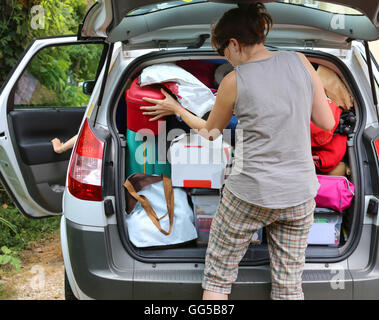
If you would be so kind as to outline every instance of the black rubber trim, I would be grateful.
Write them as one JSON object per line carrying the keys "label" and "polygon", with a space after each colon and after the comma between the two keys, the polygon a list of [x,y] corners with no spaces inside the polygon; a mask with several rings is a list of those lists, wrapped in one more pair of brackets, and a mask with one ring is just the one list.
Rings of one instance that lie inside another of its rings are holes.
{"label": "black rubber trim", "polygon": [[[129,240],[122,210],[122,202],[123,192],[121,187],[123,183],[120,178],[124,176],[121,170],[121,144],[114,124],[112,118],[113,108],[117,103],[122,94],[125,87],[126,81],[136,75],[135,69],[141,64],[155,59],[194,56],[209,56],[219,59],[219,56],[215,55],[214,51],[208,50],[174,50],[170,51],[163,51],[153,52],[137,58],[123,71],[122,79],[113,94],[110,103],[110,107],[107,116],[107,123],[111,133],[112,139],[115,144],[115,196],[116,216],[119,235],[123,246],[130,256],[139,261],[149,263],[160,263],[177,262],[204,263],[204,258],[200,259],[194,259],[190,257],[171,257],[163,258],[158,256],[152,257],[147,257],[137,253],[131,248],[133,247]],[[349,85],[356,100],[360,117],[360,122],[356,133],[354,136],[354,148],[357,165],[357,170],[356,175],[359,180],[355,190],[361,191],[356,193],[356,210],[359,216],[356,219],[355,223],[352,227],[352,231],[347,243],[338,249],[334,248],[331,252],[336,252],[338,256],[320,257],[310,257],[306,258],[306,262],[313,263],[333,263],[342,261],[348,258],[358,246],[362,231],[364,212],[364,186],[362,169],[362,136],[367,117],[362,96],[354,79],[350,71],[344,63],[338,58],[330,54],[319,51],[309,50],[296,50],[311,58],[319,58],[332,63],[341,71]],[[269,263],[268,258],[248,264],[253,266],[265,264]],[[241,265],[246,264],[242,260]]]}

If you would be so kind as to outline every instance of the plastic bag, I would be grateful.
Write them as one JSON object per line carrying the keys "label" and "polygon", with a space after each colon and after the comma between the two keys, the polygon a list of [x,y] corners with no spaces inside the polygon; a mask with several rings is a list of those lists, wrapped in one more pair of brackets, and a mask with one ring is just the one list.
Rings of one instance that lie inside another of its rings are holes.
{"label": "plastic bag", "polygon": [[163,63],[150,66],[143,70],[139,78],[139,82],[140,86],[155,84],[160,84],[164,85],[175,95],[182,106],[196,115],[202,117],[213,108],[215,101],[215,97],[211,90],[195,77],[193,75],[177,65],[170,63]]}

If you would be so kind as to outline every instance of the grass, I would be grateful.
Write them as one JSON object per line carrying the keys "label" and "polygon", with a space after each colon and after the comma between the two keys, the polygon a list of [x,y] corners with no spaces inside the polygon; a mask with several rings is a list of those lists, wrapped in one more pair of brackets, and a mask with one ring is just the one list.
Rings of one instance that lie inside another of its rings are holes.
{"label": "grass", "polygon": [[[57,233],[59,229],[61,216],[38,219],[34,219],[28,218],[21,214],[1,187],[0,184],[0,248],[5,246],[11,250],[13,255],[22,261],[20,252],[26,249],[30,249],[35,242],[42,242],[51,238],[52,234]],[[11,275],[16,272],[9,264],[4,265],[0,265],[0,300],[6,299],[12,295],[12,289],[2,278]]]}
{"label": "grass", "polygon": [[49,234],[59,230],[60,217],[51,217],[40,219],[33,219],[23,216],[13,204],[3,204],[0,208],[0,217],[8,221],[14,227],[12,228],[5,224],[0,224],[0,247],[4,246],[4,245],[13,250],[18,251],[28,248],[31,242],[42,239],[45,234]]}
{"label": "grass", "polygon": [[8,300],[14,295],[15,291],[11,285],[12,284],[5,283],[7,284],[0,284],[0,300]]}

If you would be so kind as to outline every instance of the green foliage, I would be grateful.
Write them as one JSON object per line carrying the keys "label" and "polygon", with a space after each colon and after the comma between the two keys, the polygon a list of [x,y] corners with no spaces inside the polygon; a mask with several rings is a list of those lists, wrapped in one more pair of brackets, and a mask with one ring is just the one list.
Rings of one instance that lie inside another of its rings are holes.
{"label": "green foliage", "polygon": [[7,205],[12,204],[12,200],[9,197],[4,188],[2,184],[0,182],[0,205]]}
{"label": "green foliage", "polygon": [[2,246],[1,248],[2,254],[0,254],[0,265],[9,265],[13,267],[14,267],[17,272],[20,270],[21,264],[21,260],[16,256],[17,254],[16,252],[10,249],[6,246]]}
{"label": "green foliage", "polygon": [[[6,77],[17,62],[21,54],[33,38],[48,36],[68,34],[76,34],[78,26],[85,14],[89,0],[2,0],[0,3],[0,86]],[[31,22],[34,16],[30,11],[34,5],[41,5],[44,9],[44,24],[42,29],[32,29]]]}
{"label": "green foliage", "polygon": [[[31,74],[38,80],[42,87],[50,90],[50,94],[46,95],[46,90],[38,97],[34,97],[40,91],[36,89],[33,96],[29,104],[56,106],[82,106],[88,103],[89,97],[83,93],[79,83],[87,80],[91,80],[95,79],[98,63],[101,55],[102,45],[91,44],[85,45],[71,45],[47,48],[41,51],[34,57],[27,70]],[[55,93],[54,96],[51,92]]]}
{"label": "green foliage", "polygon": [[33,241],[40,239],[43,234],[48,234],[59,230],[60,221],[60,217],[52,217],[40,219],[33,219],[26,217],[19,213],[17,208],[10,204],[8,207],[0,209],[0,218],[5,219],[14,226],[14,229],[10,229],[7,225],[0,224],[0,246],[6,246],[15,251],[19,251],[28,248],[29,244]]}
{"label": "green foliage", "polygon": [[16,63],[19,57],[24,50],[25,46],[32,38],[29,26],[24,22],[28,21],[28,9],[23,7],[19,1],[6,0],[2,0],[0,6],[0,80],[0,84],[2,83],[7,75]]}
{"label": "green foliage", "polygon": [[0,223],[1,223],[6,226],[10,229],[15,233],[17,233],[16,227],[11,223],[7,220],[1,217],[0,218]]}
{"label": "green foliage", "polygon": [[14,252],[18,252],[28,247],[32,241],[42,239],[44,235],[52,233],[59,230],[60,220],[60,216],[40,219],[33,219],[23,216],[13,204],[4,189],[0,188],[0,221],[6,221],[6,223],[0,223],[0,246],[5,246],[9,248]]}
{"label": "green foliage", "polygon": [[[89,97],[84,94],[79,86],[79,83],[88,80],[93,80],[95,77],[102,46],[96,45],[76,45],[70,46],[53,47],[43,50],[33,59],[28,71],[39,81],[42,86],[55,92],[58,96],[52,101],[47,101],[46,105],[55,106],[83,106],[88,103]],[[38,29],[33,32],[35,37],[40,37],[45,35],[72,34],[76,33],[79,23],[82,19],[86,10],[87,4],[87,0],[42,0],[39,5],[44,8],[44,18],[43,29]],[[37,105],[42,105],[38,100]]]}

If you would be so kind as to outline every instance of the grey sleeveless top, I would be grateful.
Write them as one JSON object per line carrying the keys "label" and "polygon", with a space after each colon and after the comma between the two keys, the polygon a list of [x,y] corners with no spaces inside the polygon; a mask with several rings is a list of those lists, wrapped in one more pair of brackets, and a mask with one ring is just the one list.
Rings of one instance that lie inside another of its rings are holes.
{"label": "grey sleeveless top", "polygon": [[263,60],[247,62],[236,67],[237,87],[237,99],[234,108],[234,112],[238,119],[235,151],[231,173],[226,180],[225,185],[233,194],[242,200],[263,207],[275,209],[295,206],[310,200],[316,196],[319,185],[311,152],[310,123],[313,100],[313,84],[311,76],[296,52],[278,51],[272,56]]}

